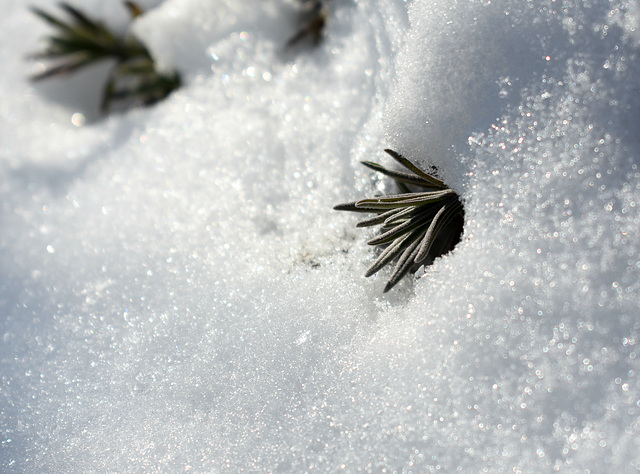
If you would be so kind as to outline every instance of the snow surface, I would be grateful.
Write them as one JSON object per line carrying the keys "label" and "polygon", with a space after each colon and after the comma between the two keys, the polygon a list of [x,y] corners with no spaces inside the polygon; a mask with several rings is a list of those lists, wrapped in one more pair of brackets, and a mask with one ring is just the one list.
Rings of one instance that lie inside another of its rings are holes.
{"label": "snow surface", "polygon": [[[186,85],[156,107],[97,118],[96,103],[106,65],[70,78],[34,86],[25,78],[39,66],[24,59],[48,30],[21,1],[2,0],[0,100],[0,465],[3,471],[34,472],[141,471],[301,471],[628,472],[640,469],[640,344],[639,91],[640,6],[637,1],[413,0],[333,0],[324,44],[285,52],[282,46],[295,31],[295,2],[282,0],[176,0],[140,2],[151,10],[133,26],[165,68],[179,68]],[[408,279],[387,295],[381,294],[389,269],[368,280],[361,276],[374,257],[353,215],[331,211],[334,204],[390,189],[389,183],[357,163],[364,159],[390,164],[382,148],[392,147],[425,166],[434,165],[465,201],[466,221],[463,242],[414,281]],[[122,28],[125,15],[117,3],[88,0],[76,3]],[[39,0],[39,7],[54,8],[55,2]]]}

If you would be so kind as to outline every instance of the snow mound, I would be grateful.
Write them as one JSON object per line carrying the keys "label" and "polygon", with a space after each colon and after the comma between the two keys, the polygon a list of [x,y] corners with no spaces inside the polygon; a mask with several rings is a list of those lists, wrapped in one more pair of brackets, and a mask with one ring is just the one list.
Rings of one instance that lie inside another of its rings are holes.
{"label": "snow mound", "polygon": [[[0,467],[17,472],[148,471],[303,471],[528,472],[566,471],[625,472],[640,469],[640,389],[637,351],[640,298],[638,86],[639,6],[621,1],[572,2],[347,0],[330,2],[325,41],[317,48],[283,49],[296,30],[297,1],[145,1],[150,11],[132,26],[164,68],[179,68],[186,85],[155,107],[98,118],[93,95],[105,70],[98,68],[67,80],[35,86],[26,79],[33,65],[24,59],[47,29],[22,5],[2,0],[3,101],[0,105]],[[389,146],[425,167],[434,166],[465,202],[466,222],[462,243],[432,266],[382,296],[387,272],[366,280],[362,275],[374,256],[353,216],[332,211],[333,204],[390,189],[389,183],[357,163],[362,159],[391,163],[381,150]],[[123,11],[92,0],[81,5],[120,26]]]}

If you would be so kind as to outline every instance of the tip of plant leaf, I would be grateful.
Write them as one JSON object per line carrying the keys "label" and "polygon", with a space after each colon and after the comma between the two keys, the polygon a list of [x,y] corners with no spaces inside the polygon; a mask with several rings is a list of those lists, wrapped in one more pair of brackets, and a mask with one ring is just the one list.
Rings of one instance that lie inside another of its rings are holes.
{"label": "tip of plant leaf", "polygon": [[355,207],[356,202],[346,202],[348,203],[343,203],[335,205],[332,210],[345,211],[351,211],[357,208]]}

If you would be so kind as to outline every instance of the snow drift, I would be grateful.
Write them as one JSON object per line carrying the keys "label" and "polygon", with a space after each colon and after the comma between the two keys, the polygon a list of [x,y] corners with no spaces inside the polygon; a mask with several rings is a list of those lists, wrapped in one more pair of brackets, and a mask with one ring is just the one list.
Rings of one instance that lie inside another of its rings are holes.
{"label": "snow drift", "polygon": [[[150,11],[132,27],[165,67],[178,67],[186,85],[156,107],[97,118],[93,99],[101,69],[35,87],[26,79],[33,64],[24,60],[46,30],[21,2],[3,1],[0,124],[0,364],[1,464],[5,470],[30,472],[139,471],[160,470],[231,471],[550,471],[628,472],[639,468],[640,392],[637,351],[640,297],[638,90],[639,7],[636,1],[333,1],[324,43],[316,49],[282,50],[293,32],[296,4],[285,1],[217,1],[173,0],[144,3]],[[466,218],[463,240],[454,251],[383,297],[384,272],[368,280],[361,276],[374,257],[353,217],[331,211],[333,204],[391,188],[389,183],[358,165],[361,159],[385,162],[384,147],[391,147],[438,172],[464,198]],[[120,26],[125,15],[118,5],[90,1],[81,7]]]}

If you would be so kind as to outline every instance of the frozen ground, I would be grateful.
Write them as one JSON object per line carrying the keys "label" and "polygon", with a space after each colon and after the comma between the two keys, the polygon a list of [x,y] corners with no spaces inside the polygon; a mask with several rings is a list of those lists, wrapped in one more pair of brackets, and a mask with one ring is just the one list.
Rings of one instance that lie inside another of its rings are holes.
{"label": "frozen ground", "polygon": [[[24,59],[47,31],[22,1],[2,0],[0,100],[0,465],[3,471],[44,472],[130,471],[353,471],[630,472],[640,469],[640,332],[639,8],[638,1],[469,1],[333,0],[325,42],[316,50],[281,51],[294,29],[294,4],[283,0],[172,0],[143,3],[153,9],[134,26],[163,65],[180,69],[186,86],[156,107],[95,119],[97,93],[104,68],[34,87],[25,78],[37,66]],[[389,270],[369,280],[361,275],[374,257],[355,216],[330,210],[334,204],[384,190],[388,183],[360,166],[359,159],[388,162],[381,150],[390,146],[425,165],[434,165],[464,199],[467,219],[462,244],[416,280],[408,279],[387,295],[380,294]],[[76,3],[120,26],[125,15],[117,3],[93,0]]]}

